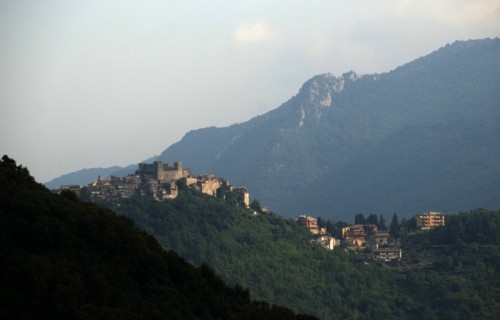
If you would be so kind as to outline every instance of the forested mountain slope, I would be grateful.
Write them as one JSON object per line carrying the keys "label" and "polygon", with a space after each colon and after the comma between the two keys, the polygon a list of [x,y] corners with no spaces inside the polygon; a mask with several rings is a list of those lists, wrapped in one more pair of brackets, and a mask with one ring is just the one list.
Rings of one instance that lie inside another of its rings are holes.
{"label": "forested mountain slope", "polygon": [[[125,200],[114,206],[118,212],[131,218],[143,229],[156,236],[165,248],[173,249],[195,264],[207,263],[231,284],[238,283],[249,288],[252,294],[261,299],[288,306],[298,311],[315,315],[324,319],[457,319],[492,318],[500,316],[498,281],[489,279],[500,269],[500,248],[496,234],[500,234],[500,212],[484,212],[451,216],[449,226],[426,234],[418,234],[405,239],[403,257],[409,253],[409,262],[417,261],[427,254],[432,254],[432,263],[423,269],[419,266],[409,269],[400,265],[388,269],[380,267],[370,259],[366,260],[355,252],[346,253],[341,246],[332,252],[310,242],[312,236],[306,228],[298,226],[295,220],[284,218],[273,213],[260,212],[258,216],[252,215],[252,211],[222,199],[201,194],[181,185],[178,199],[159,202],[143,196]],[[456,227],[455,221],[466,221],[459,236],[453,233]],[[479,250],[471,257],[469,248],[476,248],[479,242],[480,247],[488,244],[488,250]],[[435,247],[443,249],[443,245],[450,246],[444,251],[433,252]],[[446,269],[451,256],[454,268]],[[465,232],[471,236],[462,238]]]}

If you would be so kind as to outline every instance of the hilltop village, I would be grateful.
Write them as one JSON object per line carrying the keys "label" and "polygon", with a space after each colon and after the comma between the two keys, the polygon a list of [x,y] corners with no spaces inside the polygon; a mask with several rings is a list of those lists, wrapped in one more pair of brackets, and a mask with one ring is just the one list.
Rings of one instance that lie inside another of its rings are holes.
{"label": "hilltop village", "polygon": [[[250,197],[248,189],[244,187],[236,187],[230,184],[226,179],[207,174],[192,176],[191,170],[184,168],[182,162],[175,162],[171,165],[157,161],[151,164],[140,163],[135,173],[122,177],[111,177],[103,179],[99,176],[97,180],[85,186],[73,185],[66,185],[55,191],[59,192],[65,189],[73,191],[82,199],[94,202],[103,202],[118,203],[122,199],[130,198],[135,195],[142,196],[151,196],[158,201],[177,198],[179,192],[178,187],[179,182],[201,193],[213,196],[225,197],[229,194],[235,195],[238,202],[246,208],[250,208]],[[403,254],[402,250],[399,246],[398,239],[394,239],[387,230],[381,228],[376,224],[372,223],[347,225],[341,228],[341,234],[336,234],[337,238],[327,233],[327,227],[318,227],[318,219],[302,214],[297,220],[298,224],[309,229],[314,236],[310,242],[321,246],[328,250],[333,250],[342,243],[346,250],[361,252],[370,251],[374,260],[384,262],[394,262],[401,261]],[[415,216],[417,230],[425,231],[445,224],[445,214],[438,212],[425,212]],[[268,212],[266,208],[259,208],[262,213]],[[258,213],[252,210],[253,215]]]}
{"label": "hilltop village", "polygon": [[65,189],[73,191],[82,199],[95,202],[100,201],[111,202],[117,202],[121,199],[126,199],[135,195],[146,196],[150,196],[159,201],[178,198],[178,188],[177,183],[179,182],[193,189],[208,195],[225,197],[229,193],[236,195],[238,202],[242,204],[247,208],[250,206],[250,196],[247,187],[235,187],[223,178],[216,177],[212,174],[205,174],[197,176],[192,176],[190,170],[183,168],[183,162],[174,162],[173,166],[157,161],[151,164],[140,163],[135,173],[122,177],[111,177],[103,179],[99,176],[97,180],[91,183],[87,186],[71,185],[66,185],[61,187],[58,192]]}
{"label": "hilltop village", "polygon": [[[400,249],[398,239],[394,239],[387,230],[381,230],[377,224],[355,224],[347,226],[341,228],[341,238],[345,246],[346,250],[357,251],[370,251],[374,260],[384,262],[394,262],[401,261],[403,254],[401,247]],[[326,227],[318,227],[318,219],[305,215],[301,215],[297,220],[298,224],[307,228],[315,237],[311,242],[321,245],[328,250],[332,250],[341,244],[341,240],[333,237],[327,234]],[[415,217],[417,230],[422,231],[427,231],[431,229],[445,225],[445,214],[431,211],[418,214]]]}

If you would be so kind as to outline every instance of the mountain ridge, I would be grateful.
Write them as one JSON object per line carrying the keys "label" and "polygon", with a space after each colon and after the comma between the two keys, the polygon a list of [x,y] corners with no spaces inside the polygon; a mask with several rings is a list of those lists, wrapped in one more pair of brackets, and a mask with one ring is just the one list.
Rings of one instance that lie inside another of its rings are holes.
{"label": "mountain ridge", "polygon": [[[390,195],[384,195],[360,185],[365,177],[343,171],[363,161],[363,157],[385,154],[384,162],[398,170],[388,171],[389,181],[409,170],[419,169],[404,166],[405,154],[395,163],[389,152],[395,152],[401,147],[394,144],[398,135],[407,136],[407,141],[417,149],[406,149],[411,155],[420,150],[445,148],[446,144],[439,136],[439,124],[448,124],[453,128],[466,125],[477,139],[470,142],[470,147],[483,142],[489,145],[492,154],[496,155],[500,147],[497,127],[499,102],[500,38],[455,42],[386,73],[361,76],[352,71],[337,77],[330,74],[317,75],[304,83],[296,95],[275,109],[242,123],[222,128],[211,127],[189,131],[180,141],[171,145],[155,159],[170,163],[180,159],[195,172],[212,172],[225,177],[239,185],[247,185],[255,197],[274,210],[286,215],[298,215],[297,211],[318,210],[315,214],[343,220],[359,211],[370,210],[387,213],[395,208],[404,215],[412,215],[416,211],[431,209],[421,205],[404,206],[401,200],[397,200],[397,192]],[[425,138],[419,145],[419,134],[410,134],[416,128],[430,128],[438,136]],[[403,198],[414,197],[416,202],[425,202],[425,186],[414,190],[414,195],[406,194]],[[354,191],[344,192],[357,189],[373,198],[371,202],[357,196]],[[315,196],[321,190],[321,197],[314,197],[323,204],[316,205],[307,199],[307,195]],[[500,186],[483,176],[483,182],[500,191]],[[483,202],[477,204],[473,199],[462,207],[484,207]],[[493,163],[486,158],[487,171],[497,172]],[[384,198],[392,198],[397,202],[386,205],[381,204]],[[343,181],[344,185],[336,185],[324,180],[335,179]],[[361,204],[357,207],[336,205],[341,202]],[[444,211],[455,210],[449,202],[443,204]],[[464,172],[477,170],[477,166],[462,168]],[[491,200],[487,203],[500,208],[500,203]],[[375,183],[384,184],[384,175],[374,173],[383,179]],[[457,190],[456,197],[463,197],[464,193]],[[442,159],[436,156],[436,167]],[[466,155],[460,155],[466,164]],[[441,184],[436,190],[446,188]],[[324,190],[336,190],[335,194]],[[417,172],[411,179],[418,178]],[[459,145],[459,140],[453,139]]]}
{"label": "mountain ridge", "polygon": [[[314,101],[314,97],[308,96],[312,84],[324,81],[334,87],[336,83],[331,77],[323,75],[314,77],[304,84],[298,94],[277,108],[264,115],[242,124],[237,136],[241,147],[225,144],[209,144],[212,148],[224,151],[225,161],[208,157],[204,158],[209,168],[197,163],[193,156],[178,149],[180,144],[184,150],[189,148],[189,141],[183,140],[167,149],[159,158],[165,161],[170,161],[181,156],[193,169],[200,165],[205,170],[211,169],[230,179],[236,179],[236,184],[248,184],[254,195],[271,208],[286,215],[297,215],[299,210],[315,210],[306,197],[296,200],[304,191],[316,192],[317,179],[331,175],[351,161],[359,161],[363,156],[375,153],[386,140],[415,126],[434,128],[437,135],[422,142],[425,146],[416,145],[417,149],[407,151],[412,153],[441,148],[434,146],[439,137],[439,122],[458,127],[472,123],[487,128],[480,137],[489,144],[494,155],[498,149],[497,136],[498,102],[499,39],[456,42],[390,72],[378,75],[359,77],[354,81],[349,81],[340,93],[330,90],[333,108],[322,109],[317,98],[310,119],[316,120],[312,129],[306,121],[301,127],[302,111],[309,101]],[[337,206],[328,201],[317,215],[341,218],[355,214],[359,209]],[[360,207],[364,210],[372,210],[386,212],[394,208],[406,215],[429,209],[423,205],[405,207],[398,204],[383,206],[373,204]],[[208,132],[198,131],[197,135],[206,135],[201,139],[209,143],[211,136]],[[419,201],[425,202],[425,184],[416,192],[421,194]],[[341,193],[340,186],[320,185],[317,189],[324,190],[334,187]],[[480,207],[484,204],[471,202],[464,207]],[[354,203],[361,202],[351,194],[347,201]],[[454,210],[456,206],[451,206],[443,203],[444,210]],[[354,181],[363,181],[364,177],[354,176]],[[317,110],[322,110],[321,118],[315,117]],[[332,198],[330,194],[324,192],[323,198]],[[418,134],[410,141],[415,144]],[[363,194],[368,194],[373,190],[364,190]],[[391,163],[390,157],[385,157],[386,162]],[[379,194],[378,199],[387,197]],[[253,130],[246,129],[252,124]],[[339,199],[347,198],[340,194]]]}

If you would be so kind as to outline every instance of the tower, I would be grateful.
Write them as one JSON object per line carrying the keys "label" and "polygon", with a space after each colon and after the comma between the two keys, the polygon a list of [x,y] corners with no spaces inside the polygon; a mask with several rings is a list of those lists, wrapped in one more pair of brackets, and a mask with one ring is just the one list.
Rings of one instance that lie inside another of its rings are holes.
{"label": "tower", "polygon": [[163,164],[161,161],[157,161],[154,163],[155,169],[154,167],[155,172],[155,179],[159,180],[163,180],[164,178],[164,171]]}
{"label": "tower", "polygon": [[181,171],[182,173],[183,169],[183,163],[181,162],[174,162],[174,169],[177,171]]}

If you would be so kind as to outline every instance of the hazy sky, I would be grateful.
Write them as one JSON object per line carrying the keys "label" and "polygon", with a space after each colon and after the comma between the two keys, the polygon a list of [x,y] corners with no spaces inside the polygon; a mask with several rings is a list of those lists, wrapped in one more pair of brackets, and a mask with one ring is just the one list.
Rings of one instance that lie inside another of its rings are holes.
{"label": "hazy sky", "polygon": [[62,174],[90,167],[133,164],[159,153],[182,137],[189,130],[210,126],[224,126],[244,121],[275,108],[296,94],[302,83],[317,74],[329,72],[338,75],[351,70],[361,73],[382,73],[433,51],[451,41],[500,36],[500,0],[464,0],[373,1],[365,0],[328,1],[324,0],[246,1],[104,1],[46,1],[0,0],[0,154],[7,154],[28,168],[38,181],[44,182]]}

